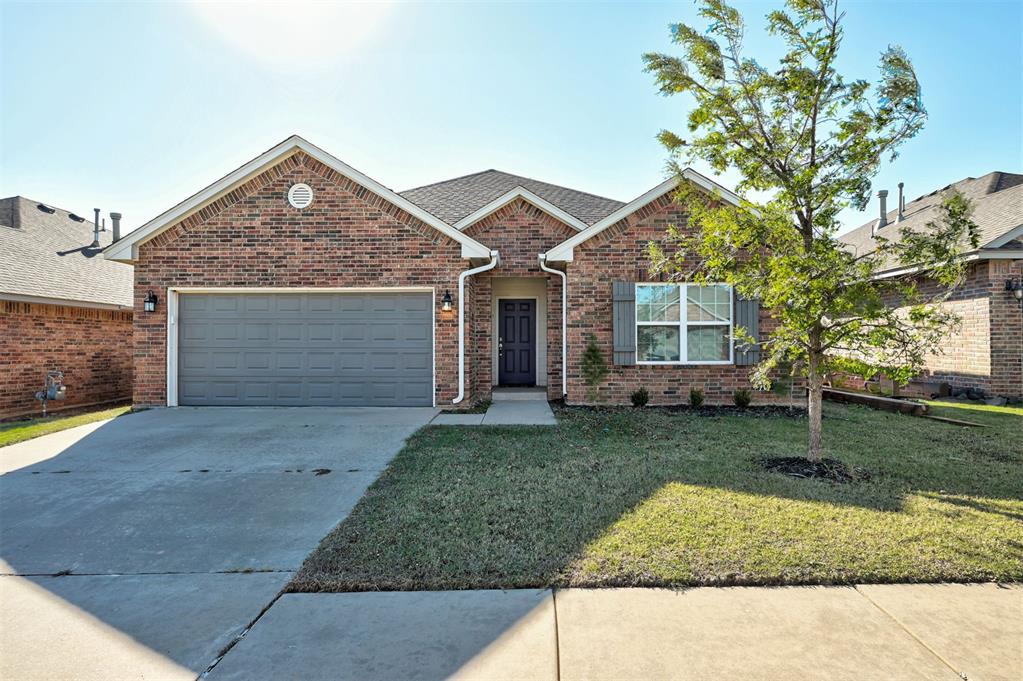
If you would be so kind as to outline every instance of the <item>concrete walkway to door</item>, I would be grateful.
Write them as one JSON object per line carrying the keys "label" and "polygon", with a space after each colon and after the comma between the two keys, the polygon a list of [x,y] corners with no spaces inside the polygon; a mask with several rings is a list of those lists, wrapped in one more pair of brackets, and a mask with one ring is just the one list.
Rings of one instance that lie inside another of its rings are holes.
{"label": "concrete walkway to door", "polygon": [[655,589],[610,589],[284,594],[209,674],[209,681],[276,679],[385,681],[459,679],[499,680],[506,679],[605,681],[687,679],[812,679],[820,681],[905,680],[915,679],[988,681],[1017,679],[1023,664],[1023,588],[1017,586],[944,584],[818,587]]}
{"label": "concrete walkway to door", "polygon": [[484,414],[469,414],[447,413],[436,416],[431,423],[437,425],[476,426],[505,425],[557,425],[557,421],[548,402],[545,388],[494,388],[491,404]]}

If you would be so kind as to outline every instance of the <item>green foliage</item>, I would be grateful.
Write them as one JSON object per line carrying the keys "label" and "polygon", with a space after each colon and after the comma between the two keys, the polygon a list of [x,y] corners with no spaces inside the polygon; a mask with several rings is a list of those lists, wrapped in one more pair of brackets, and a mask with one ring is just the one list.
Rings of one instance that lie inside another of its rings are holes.
{"label": "green foliage", "polygon": [[733,394],[733,401],[736,406],[742,408],[749,407],[752,402],[752,392],[748,389],[736,389]]}
{"label": "green foliage", "polygon": [[[758,202],[743,200],[739,206],[712,199],[683,182],[677,199],[688,207],[688,226],[671,226],[666,242],[649,246],[654,270],[685,280],[725,282],[772,310],[777,326],[769,338],[759,339],[763,358],[750,375],[755,387],[768,390],[779,375],[806,375],[812,395],[819,395],[826,374],[836,370],[869,375],[879,371],[902,383],[920,370],[924,358],[957,323],[956,316],[939,305],[965,277],[962,248],[977,246],[977,227],[970,219],[970,202],[955,193],[945,196],[939,218],[922,231],[903,230],[901,239],[881,238],[871,253],[854,253],[837,240],[838,215],[847,205],[865,205],[871,194],[871,181],[883,160],[894,159],[901,144],[918,133],[926,119],[919,84],[908,56],[894,45],[881,54],[879,79],[873,89],[866,80],[848,80],[835,70],[843,35],[837,0],[788,0],[785,9],[768,13],[768,33],[781,39],[786,51],[773,71],[743,53],[744,22],[741,14],[721,0],[699,0],[699,14],[710,26],[705,30],[679,24],[671,28],[681,55],[647,54],[644,59],[663,95],[685,94],[693,103],[687,121],[689,139],[666,130],[659,135],[671,156],[670,166],[680,173],[681,162],[704,161],[719,172],[739,171],[738,191],[768,197]],[[944,286],[939,294],[925,295],[912,279],[876,277],[877,273],[905,266],[915,267]],[[820,457],[820,409],[810,400],[810,457]],[[736,341],[748,341],[746,329],[736,328]]]}
{"label": "green foliage", "polygon": [[634,407],[638,408],[646,406],[649,401],[649,391],[644,387],[642,387],[630,394],[630,400],[633,406]]}
{"label": "green foliage", "polygon": [[695,407],[699,407],[703,405],[704,401],[704,395],[703,391],[697,388],[692,388],[689,392],[689,402],[690,406]]}
{"label": "green foliage", "polygon": [[595,401],[599,399],[599,387],[608,374],[609,370],[603,353],[597,343],[595,336],[591,334],[588,338],[587,344],[581,360],[581,371],[588,389],[588,395],[591,400]]}

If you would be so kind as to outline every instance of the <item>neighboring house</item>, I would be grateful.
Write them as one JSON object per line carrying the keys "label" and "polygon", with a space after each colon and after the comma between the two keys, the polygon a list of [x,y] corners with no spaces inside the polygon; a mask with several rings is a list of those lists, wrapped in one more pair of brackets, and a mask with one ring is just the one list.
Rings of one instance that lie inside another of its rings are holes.
{"label": "neighboring house", "polygon": [[[969,263],[967,282],[944,303],[963,319],[960,328],[947,338],[941,351],[927,357],[925,373],[907,389],[909,393],[931,393],[935,384],[946,383],[953,389],[972,389],[988,395],[1019,397],[1023,394],[1023,307],[1007,287],[1007,282],[1018,282],[1023,275],[1023,174],[992,172],[978,178],[967,178],[887,212],[883,203],[880,217],[840,237],[857,254],[869,253],[876,248],[876,234],[897,242],[904,228],[923,230],[939,217],[940,204],[947,192],[955,189],[973,202],[973,220],[980,229],[980,248],[968,250],[963,256]],[[918,276],[918,287],[927,294],[940,292],[935,282]],[[893,266],[883,276],[916,276],[912,268]]]}
{"label": "neighboring house", "polygon": [[[769,330],[771,319],[754,301],[734,300],[728,287],[688,287],[649,281],[647,243],[664,237],[668,223],[685,223],[685,210],[672,200],[677,180],[669,180],[627,203],[491,170],[396,194],[298,136],[288,139],[105,249],[107,258],[135,265],[135,405],[468,405],[490,397],[494,386],[544,385],[550,398],[579,403],[587,401],[579,361],[591,335],[603,350],[611,371],[599,394],[609,403],[627,403],[632,390],[647,387],[654,403],[683,403],[691,387],[702,389],[710,402],[730,402],[735,389],[749,387],[748,372],[756,354],[732,347],[732,325],[748,326],[754,335]],[[736,201],[734,194],[688,170],[683,176],[720,200]],[[155,310],[142,312],[145,298],[155,298]],[[778,400],[772,393],[757,393],[758,401]]]}
{"label": "neighboring house", "polygon": [[0,199],[0,403],[0,419],[41,410],[34,393],[42,389],[48,371],[63,371],[67,399],[47,405],[50,410],[126,401],[131,395],[133,329],[132,324],[132,267],[104,259],[101,248],[112,243],[110,232],[95,230],[93,222],[69,212],[23,197]]}

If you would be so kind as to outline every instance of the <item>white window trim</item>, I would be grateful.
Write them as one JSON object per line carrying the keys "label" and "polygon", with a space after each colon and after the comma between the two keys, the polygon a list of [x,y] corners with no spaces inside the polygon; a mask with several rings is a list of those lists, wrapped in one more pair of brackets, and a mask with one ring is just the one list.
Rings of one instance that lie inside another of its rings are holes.
{"label": "white window trim", "polygon": [[[695,286],[726,286],[729,292],[729,319],[728,324],[729,344],[729,360],[699,361],[688,361],[688,347],[686,330],[688,326],[707,326],[720,327],[726,324],[712,321],[688,321],[687,291],[688,283],[653,282],[636,282],[634,286],[634,298],[636,302],[636,321],[634,327],[634,345],[636,349],[636,365],[667,366],[695,366],[718,365],[722,366],[734,364],[734,294],[731,286],[723,283],[709,282],[705,284],[691,284]],[[642,321],[638,320],[638,290],[639,286],[671,286],[679,289],[680,320],[678,322]],[[680,335],[680,361],[648,361],[639,359],[638,329],[642,326],[678,327]]]}

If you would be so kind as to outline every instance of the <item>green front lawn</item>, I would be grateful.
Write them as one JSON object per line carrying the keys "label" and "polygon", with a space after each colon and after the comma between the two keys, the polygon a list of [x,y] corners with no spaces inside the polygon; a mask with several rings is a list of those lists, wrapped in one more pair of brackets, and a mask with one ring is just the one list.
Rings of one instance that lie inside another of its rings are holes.
{"label": "green front lawn", "polygon": [[1023,579],[1023,410],[939,406],[937,414],[987,423],[987,428],[968,428],[829,402],[826,406],[826,454],[866,470],[869,480],[844,485],[763,472],[754,457],[802,454],[807,426],[804,417],[732,415],[706,416],[652,410],[604,412],[562,409],[559,427],[429,427],[416,434],[344,522],[332,531],[305,563],[289,588],[295,591],[731,584],[794,584]]}
{"label": "green front lawn", "polygon": [[131,410],[128,405],[115,408],[89,412],[68,416],[55,415],[9,422],[0,424],[0,447],[27,440],[47,434],[98,421],[114,418]]}

